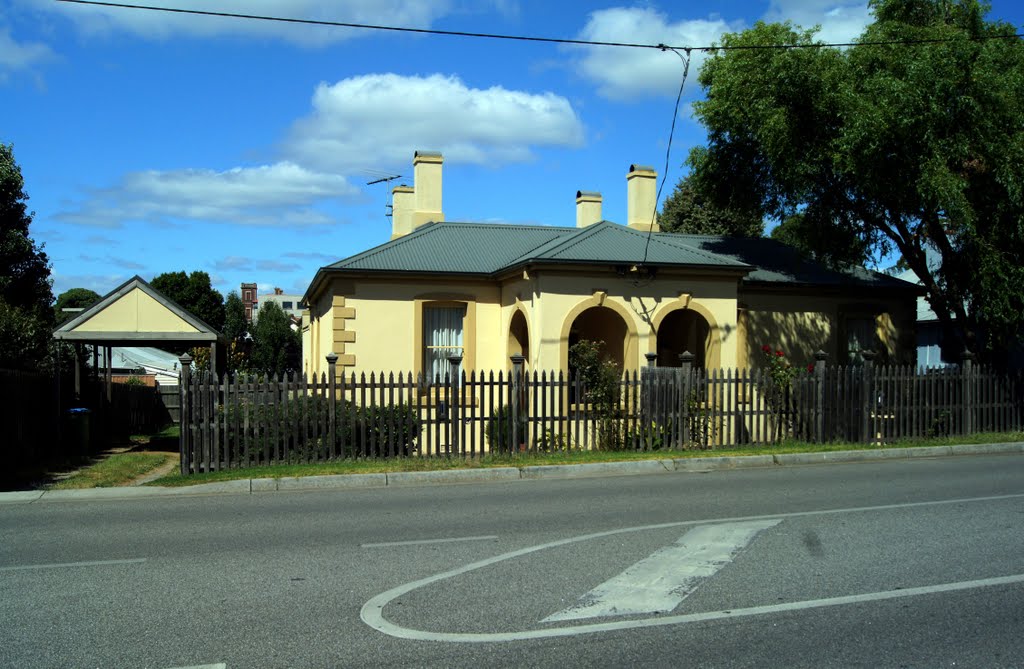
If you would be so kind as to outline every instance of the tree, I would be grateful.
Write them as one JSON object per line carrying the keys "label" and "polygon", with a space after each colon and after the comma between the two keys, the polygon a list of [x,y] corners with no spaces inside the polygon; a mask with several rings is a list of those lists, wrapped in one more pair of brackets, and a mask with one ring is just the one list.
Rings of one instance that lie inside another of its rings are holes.
{"label": "tree", "polygon": [[64,309],[85,309],[91,306],[100,300],[101,296],[94,291],[86,288],[72,288],[62,293],[58,296],[53,308],[56,325],[60,325],[76,316],[76,312],[65,312]]}
{"label": "tree", "polygon": [[202,271],[194,271],[190,274],[180,271],[178,272],[168,272],[157,276],[150,283],[156,289],[217,331],[221,331],[225,324],[225,309],[223,296],[212,287],[209,275]]}
{"label": "tree", "polygon": [[247,366],[249,350],[249,343],[246,338],[248,333],[249,325],[246,318],[244,305],[237,291],[230,291],[225,304],[225,321],[223,333],[228,340],[228,346],[226,360],[226,370],[231,373]]}
{"label": "tree", "polygon": [[[708,131],[708,146],[691,154],[689,164],[715,203],[738,202],[783,222],[799,213],[799,226],[816,231],[818,239],[854,241],[875,258],[896,251],[921,280],[929,302],[944,327],[946,352],[969,349],[994,354],[1019,342],[1024,321],[1024,174],[1024,47],[1009,24],[985,19],[986,8],[976,0],[871,0],[874,19],[855,46],[844,50],[828,48],[742,49],[721,51],[706,62],[699,79],[708,97],[695,105],[696,115]],[[750,30],[723,36],[723,47],[805,46],[814,44],[814,33],[785,24],[758,24]],[[938,269],[930,268],[925,254],[931,249],[942,259]]]}
{"label": "tree", "polygon": [[34,213],[28,212],[26,204],[28,197],[24,190],[24,183],[20,168],[14,158],[12,146],[0,143],[0,367],[17,368],[36,368],[46,357],[52,337],[53,313],[50,307],[53,300],[50,278],[50,265],[41,245],[37,245],[28,233]]}
{"label": "tree", "polygon": [[763,235],[764,225],[759,208],[743,210],[736,208],[719,206],[705,195],[705,191],[700,185],[695,183],[696,179],[691,175],[678,182],[674,191],[665,201],[658,219],[661,229],[666,232],[706,235],[721,235],[733,237],[759,237]]}
{"label": "tree", "polygon": [[253,371],[275,375],[291,370],[300,369],[301,347],[301,336],[299,332],[292,330],[290,318],[277,303],[268,301],[261,309],[258,317],[252,327],[251,334],[253,341],[250,355],[249,366]]}

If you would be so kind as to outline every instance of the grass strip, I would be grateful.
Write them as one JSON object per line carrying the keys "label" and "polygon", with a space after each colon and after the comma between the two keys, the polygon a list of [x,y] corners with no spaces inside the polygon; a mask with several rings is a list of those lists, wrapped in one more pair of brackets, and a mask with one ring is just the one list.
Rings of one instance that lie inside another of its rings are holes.
{"label": "grass strip", "polygon": [[769,446],[705,450],[665,450],[645,452],[619,451],[581,451],[542,453],[520,453],[513,455],[485,455],[474,458],[413,457],[390,459],[342,460],[311,464],[284,464],[223,470],[186,476],[175,474],[158,479],[146,485],[176,487],[231,480],[261,478],[278,478],[310,476],[428,471],[512,466],[517,467],[631,461],[672,458],[689,458],[827,452],[851,450],[876,450],[933,446],[1017,442],[1024,441],[1024,432],[985,433],[966,436],[903,440],[884,445],[871,445],[855,443],[839,443],[819,444],[791,441]]}
{"label": "grass strip", "polygon": [[133,452],[126,452],[111,455],[90,466],[79,471],[64,480],[49,486],[50,490],[84,489],[102,487],[112,487],[125,485],[164,464],[172,458],[178,456],[165,453]]}

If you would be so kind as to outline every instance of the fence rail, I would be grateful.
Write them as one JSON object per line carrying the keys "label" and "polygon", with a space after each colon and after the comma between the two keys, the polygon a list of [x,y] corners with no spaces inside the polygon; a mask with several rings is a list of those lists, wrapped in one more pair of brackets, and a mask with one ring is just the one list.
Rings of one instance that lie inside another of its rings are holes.
{"label": "fence rail", "polygon": [[183,373],[181,388],[181,467],[184,474],[235,467],[379,457],[472,457],[488,453],[615,449],[621,450],[704,449],[770,444],[790,439],[818,442],[884,443],[906,438],[972,434],[981,431],[1022,430],[1022,377],[967,363],[958,368],[930,369],[873,365],[869,358],[863,366],[829,367],[821,359],[812,371],[781,383],[763,369],[702,370],[685,363],[679,368],[648,368],[625,375],[610,396],[597,397],[583,381],[560,372],[524,372],[518,358],[512,372],[463,373],[454,357],[450,373],[430,379],[410,374],[339,374],[331,361],[328,373],[312,378],[291,375],[276,378]]}

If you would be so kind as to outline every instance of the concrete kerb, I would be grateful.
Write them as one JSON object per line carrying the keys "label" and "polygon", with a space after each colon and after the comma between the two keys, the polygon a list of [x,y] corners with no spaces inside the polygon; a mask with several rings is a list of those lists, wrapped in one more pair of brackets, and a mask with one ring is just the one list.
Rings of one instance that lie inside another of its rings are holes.
{"label": "concrete kerb", "polygon": [[580,464],[428,471],[233,480],[180,487],[142,486],[72,490],[0,492],[0,504],[31,503],[38,501],[78,501],[144,498],[149,497],[252,493],[284,491],[346,489],[399,486],[527,480],[560,478],[565,479],[591,477],[674,472],[700,472],[743,468],[821,464],[967,455],[1024,454],[1024,442],[906,448],[874,449],[767,455],[702,457]]}

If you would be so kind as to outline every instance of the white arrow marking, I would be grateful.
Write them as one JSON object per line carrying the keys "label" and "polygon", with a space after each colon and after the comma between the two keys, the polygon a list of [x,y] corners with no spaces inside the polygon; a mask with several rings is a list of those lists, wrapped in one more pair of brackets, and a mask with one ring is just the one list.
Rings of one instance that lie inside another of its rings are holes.
{"label": "white arrow marking", "polygon": [[700,526],[684,534],[674,545],[659,550],[584,595],[577,604],[546,618],[540,622],[550,622],[635,614],[666,613],[674,609],[706,579],[731,562],[734,556],[761,531],[779,523],[779,519]]}

